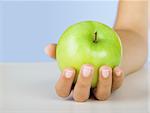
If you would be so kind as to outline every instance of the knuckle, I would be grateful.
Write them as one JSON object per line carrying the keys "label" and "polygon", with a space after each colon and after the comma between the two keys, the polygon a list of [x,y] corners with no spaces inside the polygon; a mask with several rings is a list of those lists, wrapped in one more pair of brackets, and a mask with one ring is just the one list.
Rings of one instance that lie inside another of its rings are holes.
{"label": "knuckle", "polygon": [[56,84],[55,88],[56,94],[61,97],[66,97],[70,94],[64,90],[60,87],[59,88]]}
{"label": "knuckle", "polygon": [[85,89],[91,85],[91,83],[82,81],[83,82],[78,82],[78,84],[77,84],[79,88]]}
{"label": "knuckle", "polygon": [[112,85],[112,91],[114,91],[120,88],[123,83],[123,79],[121,80],[115,80]]}
{"label": "knuckle", "polygon": [[109,98],[107,97],[99,97],[98,100],[103,101],[107,100]]}
{"label": "knuckle", "polygon": [[78,95],[74,94],[73,97],[74,100],[78,102],[83,102],[87,100],[88,98],[88,96],[84,95]]}
{"label": "knuckle", "polygon": [[110,96],[105,94],[101,95],[103,94],[100,94],[96,95],[96,98],[101,101],[107,100],[109,97]]}
{"label": "knuckle", "polygon": [[89,97],[90,92],[89,94],[89,92],[90,88],[83,84],[81,86],[77,84],[76,85],[74,89],[73,95],[73,99],[78,102],[82,102],[86,101]]}

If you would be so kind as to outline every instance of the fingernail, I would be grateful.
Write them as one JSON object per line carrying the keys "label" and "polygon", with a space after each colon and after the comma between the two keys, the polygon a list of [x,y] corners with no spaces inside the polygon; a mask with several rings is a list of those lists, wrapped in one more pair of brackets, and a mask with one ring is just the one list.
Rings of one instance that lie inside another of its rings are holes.
{"label": "fingernail", "polygon": [[120,76],[122,72],[123,71],[117,70],[116,71],[116,76]]}
{"label": "fingernail", "polygon": [[102,75],[104,78],[108,78],[110,74],[110,73],[109,69],[105,68],[103,69],[102,70]]}
{"label": "fingernail", "polygon": [[82,71],[82,75],[85,77],[86,77],[90,76],[92,72],[92,68],[89,66],[84,66]]}
{"label": "fingernail", "polygon": [[71,70],[66,70],[64,75],[65,75],[66,78],[71,78],[73,75],[73,71]]}

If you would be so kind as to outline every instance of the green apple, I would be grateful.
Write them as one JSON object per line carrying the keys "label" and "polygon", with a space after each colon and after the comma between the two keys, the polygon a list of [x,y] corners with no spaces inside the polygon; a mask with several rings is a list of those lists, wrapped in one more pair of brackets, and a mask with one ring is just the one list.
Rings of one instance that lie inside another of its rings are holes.
{"label": "green apple", "polygon": [[120,64],[121,60],[122,53],[122,49],[121,42],[119,37],[113,29],[102,23],[94,21],[84,21],[75,24],[66,29],[60,38],[60,39],[57,46],[56,53],[56,58],[59,66],[61,70],[62,70],[68,67],[72,67],[76,69],[76,77],[74,83],[76,82],[78,75],[80,69],[83,64],[91,64],[94,66],[94,70],[95,70],[91,86],[92,88],[96,87],[96,86],[98,79],[98,72],[99,68],[103,65],[107,65],[113,68],[114,67]]}

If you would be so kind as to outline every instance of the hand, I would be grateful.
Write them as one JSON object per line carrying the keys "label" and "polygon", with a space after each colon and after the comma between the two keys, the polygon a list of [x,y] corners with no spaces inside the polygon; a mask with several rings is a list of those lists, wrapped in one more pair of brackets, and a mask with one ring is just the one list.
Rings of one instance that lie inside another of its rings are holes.
{"label": "hand", "polygon": [[[99,81],[101,81],[97,83],[97,86],[93,91],[94,96],[99,100],[107,100],[111,93],[120,87],[124,79],[124,76],[123,72],[120,67],[116,67],[113,69],[110,67],[105,65],[99,68]],[[74,100],[77,101],[81,102],[85,101],[89,98],[91,86],[92,78],[94,69],[92,65],[90,64],[84,64],[81,68],[78,79],[74,87],[73,96]],[[60,97],[68,97],[71,91],[72,85],[75,75],[76,74],[75,69],[71,68],[67,68],[63,70],[60,77],[55,86],[56,92]],[[56,44],[49,44],[45,49],[45,53],[50,57],[55,58],[56,50]]]}

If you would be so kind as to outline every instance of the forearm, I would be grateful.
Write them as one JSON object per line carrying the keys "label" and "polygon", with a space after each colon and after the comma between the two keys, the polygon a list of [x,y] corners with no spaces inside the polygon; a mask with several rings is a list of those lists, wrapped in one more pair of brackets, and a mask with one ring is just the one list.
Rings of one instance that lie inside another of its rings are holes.
{"label": "forearm", "polygon": [[147,0],[136,0],[138,1],[134,0],[136,1],[128,0],[120,0],[119,4],[117,17],[116,20],[114,27],[116,29],[130,30],[135,32],[143,36],[142,38],[147,38],[147,31],[148,25],[147,27],[148,23],[148,11],[147,4],[148,4]]}
{"label": "forearm", "polygon": [[136,71],[141,67],[142,67],[146,60],[147,54],[147,45],[148,40],[147,35],[147,0],[138,1],[120,0],[119,4],[117,17],[116,20],[114,27],[115,31],[117,32],[120,37],[123,47],[123,54],[121,66],[125,72],[125,74],[128,74],[132,72]]}
{"label": "forearm", "polygon": [[134,32],[129,30],[130,31],[125,30],[121,30],[117,29],[115,31],[117,32],[120,37],[122,43],[123,49],[123,54],[122,59],[121,66],[123,69],[126,75],[127,74],[137,71],[140,68],[142,67],[146,60],[147,56],[147,41],[146,39],[148,38],[145,38]]}

